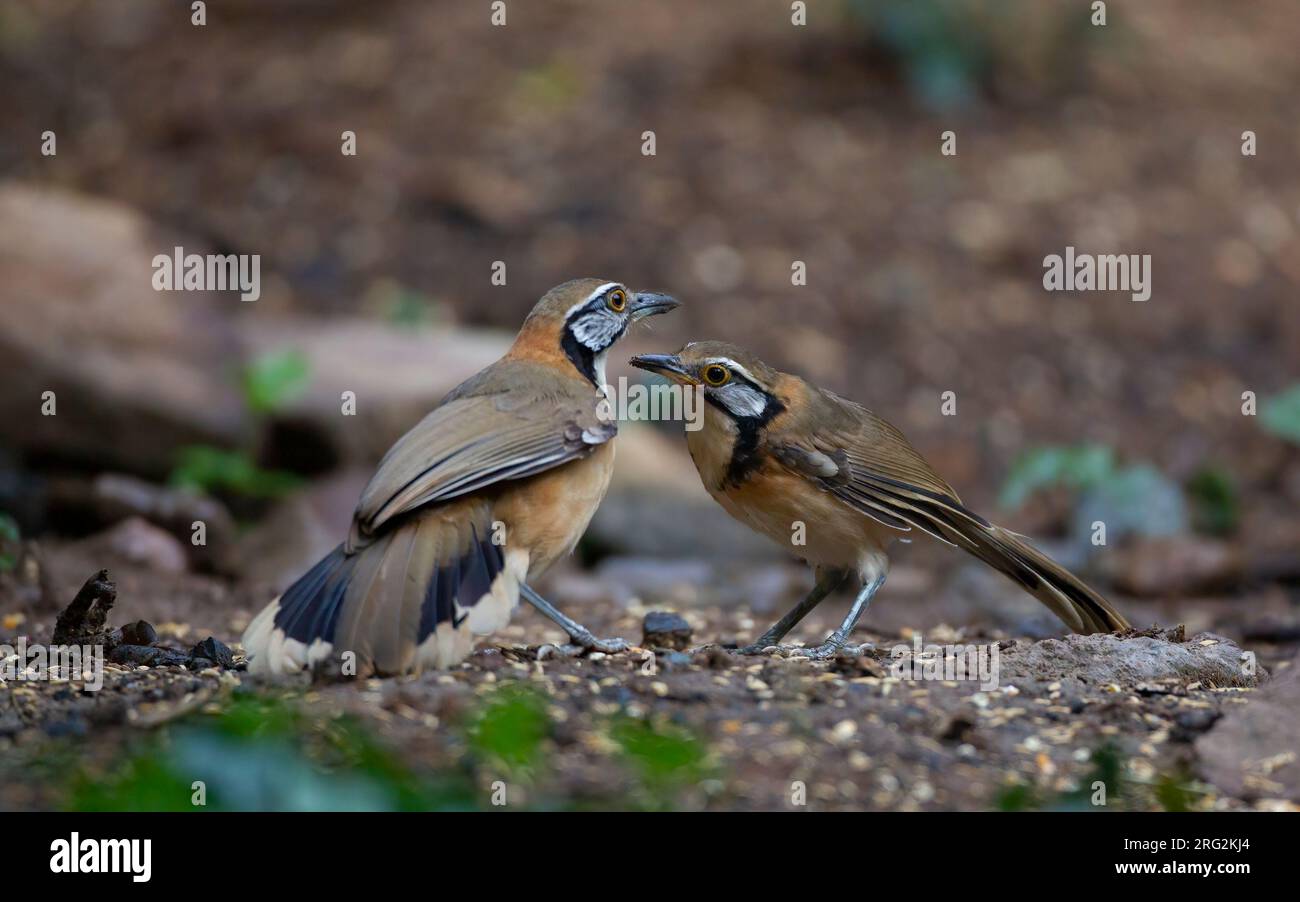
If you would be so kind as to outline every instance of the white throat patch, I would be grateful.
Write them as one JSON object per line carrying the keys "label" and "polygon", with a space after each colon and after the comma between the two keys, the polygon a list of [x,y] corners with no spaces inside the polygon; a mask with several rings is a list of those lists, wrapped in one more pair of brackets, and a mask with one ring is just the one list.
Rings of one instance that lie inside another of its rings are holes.
{"label": "white throat patch", "polygon": [[731,382],[715,390],[720,401],[735,415],[740,418],[759,417],[764,413],[767,405],[767,399],[764,394],[745,383]]}
{"label": "white throat patch", "polygon": [[574,337],[582,344],[594,352],[601,352],[610,346],[623,328],[623,323],[618,316],[603,310],[596,310],[579,316],[571,325]]}

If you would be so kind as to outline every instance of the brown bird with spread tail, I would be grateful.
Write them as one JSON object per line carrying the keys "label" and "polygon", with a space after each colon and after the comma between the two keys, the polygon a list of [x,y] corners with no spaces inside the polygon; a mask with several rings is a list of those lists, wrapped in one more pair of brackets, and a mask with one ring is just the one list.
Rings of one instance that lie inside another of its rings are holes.
{"label": "brown bird with spread tail", "polygon": [[623,640],[601,640],[553,607],[526,584],[574,548],[607,490],[612,471],[615,428],[605,393],[605,354],[633,322],[673,309],[679,302],[664,294],[629,291],[622,283],[584,278],[553,287],[532,309],[507,355],[454,389],[434,410],[391,448],[362,494],[347,540],[272,602],[249,625],[242,639],[251,672],[275,674],[331,667],[344,675],[401,674],[454,665],[470,655],[475,637],[504,628],[521,595],[584,647],[611,652],[627,647]]}
{"label": "brown bird with spread tail", "polygon": [[1079,634],[1128,629],[1128,622],[1104,598],[1020,537],[970,511],[897,429],[867,409],[795,376],[772,369],[752,354],[731,344],[710,341],[690,343],[676,355],[645,355],[631,359],[633,365],[703,391],[705,402],[702,427],[686,433],[688,448],[708,492],[737,520],[793,550],[816,568],[816,585],[807,597],[742,653],[756,653],[777,644],[803,617],[855,572],[863,584],[846,618],[821,646],[796,652],[823,659],[839,652],[884,580],[888,567],[887,547],[895,539],[920,532],[963,549],[1014,580]]}

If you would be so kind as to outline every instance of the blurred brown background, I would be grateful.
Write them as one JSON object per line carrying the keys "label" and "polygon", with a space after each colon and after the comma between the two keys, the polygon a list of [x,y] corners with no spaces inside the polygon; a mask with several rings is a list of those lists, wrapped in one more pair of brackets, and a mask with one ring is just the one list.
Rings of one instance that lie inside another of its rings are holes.
{"label": "blurred brown background", "polygon": [[[1148,598],[1135,611],[1295,641],[1300,459],[1285,425],[1300,341],[1299,21],[1290,2],[1109,2],[1107,26],[1092,27],[1088,3],[810,0],[807,27],[792,27],[788,2],[507,3],[508,26],[492,27],[489,3],[246,1],[208,3],[206,27],[192,27],[188,3],[8,2],[0,12],[0,300],[1,505],[20,534],[100,560],[85,539],[134,515],[183,539],[192,514],[164,485],[205,489],[218,538],[178,566],[271,585],[335,540],[373,460],[448,388],[495,357],[539,294],[564,279],[594,274],[676,294],[686,305],[618,351],[673,350],[689,338],[726,338],[871,407],[898,425],[973,506],[1039,537],[1074,536],[1052,550],[1083,567],[1078,522],[1128,518],[1092,571],[1109,590]],[[637,592],[645,554],[679,560],[734,552],[781,556],[731,524],[700,493],[676,429],[626,428],[617,486],[583,554]],[[261,254],[262,298],[152,292],[150,259],[178,244],[190,252]],[[1153,297],[1140,304],[1123,293],[1046,293],[1041,261],[1070,244],[1084,252],[1152,255]],[[932,600],[931,566],[957,567],[952,555],[914,549],[890,590]],[[1036,479],[1051,486],[1002,512],[997,499],[1022,454],[1047,447]],[[665,563],[673,593],[726,575]],[[741,589],[739,601],[791,594],[801,575]],[[148,560],[152,532],[129,532],[104,541]],[[1241,413],[1243,391],[1273,404],[1269,428]],[[1114,459],[1080,476],[1072,449],[1087,444]],[[881,605],[880,624],[934,619],[902,605]],[[65,596],[87,573],[45,573]],[[358,392],[358,417],[337,415],[342,390]],[[57,392],[58,417],[37,415],[45,390]],[[979,619],[958,599],[936,618]],[[943,391],[956,392],[958,416],[940,415]],[[43,131],[56,132],[58,156],[41,156]],[[939,154],[943,131],[956,132],[957,156]],[[357,156],[339,153],[344,130],[357,133]],[[1258,155],[1242,156],[1242,131],[1256,132]],[[790,284],[794,260],[807,263],[807,286]],[[493,261],[507,263],[508,285],[491,285]],[[641,155],[643,131],[655,131],[656,156]]]}

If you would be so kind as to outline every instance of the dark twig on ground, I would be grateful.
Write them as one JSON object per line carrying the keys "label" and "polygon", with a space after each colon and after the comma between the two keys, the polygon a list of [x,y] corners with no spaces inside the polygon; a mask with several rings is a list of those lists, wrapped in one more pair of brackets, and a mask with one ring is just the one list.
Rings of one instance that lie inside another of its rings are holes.
{"label": "dark twig on ground", "polygon": [[187,652],[158,645],[158,635],[153,626],[142,619],[111,630],[107,626],[107,617],[117,598],[116,585],[108,579],[108,570],[100,570],[86,582],[66,609],[58,615],[53,637],[54,645],[102,645],[109,660],[115,663],[141,665],[153,667],[168,665],[182,666],[194,670],[216,667],[230,670],[234,665],[233,654],[227,646],[212,637],[203,640]]}
{"label": "dark twig on ground", "polygon": [[100,570],[84,584],[70,604],[58,615],[53,636],[53,644],[103,644],[103,636],[108,614],[115,602],[117,594],[116,585],[108,579],[108,570]]}

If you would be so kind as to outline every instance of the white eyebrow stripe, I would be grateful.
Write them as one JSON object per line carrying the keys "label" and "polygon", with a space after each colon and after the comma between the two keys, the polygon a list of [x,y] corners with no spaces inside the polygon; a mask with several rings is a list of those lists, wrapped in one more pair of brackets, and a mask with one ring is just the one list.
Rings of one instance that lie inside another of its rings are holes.
{"label": "white eyebrow stripe", "polygon": [[729,358],[720,357],[709,358],[704,361],[705,365],[714,364],[720,364],[724,365],[743,376],[753,384],[757,385],[761,384],[749,371]]}
{"label": "white eyebrow stripe", "polygon": [[600,286],[584,299],[574,305],[566,312],[565,317],[566,321],[576,310],[580,309],[589,303],[595,298],[601,295],[610,289],[616,287],[623,287],[620,283],[610,282]]}

